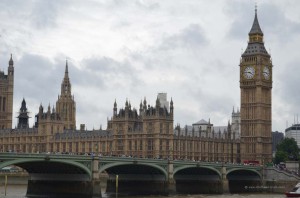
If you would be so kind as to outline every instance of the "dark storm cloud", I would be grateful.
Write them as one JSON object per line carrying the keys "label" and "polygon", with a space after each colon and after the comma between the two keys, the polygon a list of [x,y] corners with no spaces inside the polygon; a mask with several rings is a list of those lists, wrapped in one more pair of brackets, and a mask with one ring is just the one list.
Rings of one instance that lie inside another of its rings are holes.
{"label": "dark storm cloud", "polygon": [[200,48],[208,43],[208,40],[205,35],[203,28],[198,24],[191,24],[185,28],[178,33],[167,37],[163,40],[159,48],[162,50],[171,50],[179,48],[185,48],[189,49]]}

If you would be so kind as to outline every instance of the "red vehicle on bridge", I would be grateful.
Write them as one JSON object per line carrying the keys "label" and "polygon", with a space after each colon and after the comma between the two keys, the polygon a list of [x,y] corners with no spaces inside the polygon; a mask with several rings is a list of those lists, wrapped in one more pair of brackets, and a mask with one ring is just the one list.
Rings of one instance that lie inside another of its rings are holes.
{"label": "red vehicle on bridge", "polygon": [[244,165],[248,165],[259,166],[260,164],[258,160],[244,160]]}

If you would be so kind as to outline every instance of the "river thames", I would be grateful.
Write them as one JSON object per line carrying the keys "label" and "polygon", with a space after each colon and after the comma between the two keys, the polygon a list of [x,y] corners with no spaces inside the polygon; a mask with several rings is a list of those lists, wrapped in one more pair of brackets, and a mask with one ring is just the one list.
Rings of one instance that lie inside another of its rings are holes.
{"label": "river thames", "polygon": [[[285,194],[231,194],[213,195],[209,194],[211,195],[180,195],[160,196],[156,195],[154,196],[148,195],[150,196],[121,196],[119,195],[118,197],[126,198],[130,198],[134,197],[135,198],[155,198],[159,197],[164,198],[162,197],[179,198],[285,198]],[[5,190],[4,185],[0,186],[0,197],[13,198],[24,198],[26,193],[27,186],[25,185],[11,185],[7,186],[6,195],[5,197]],[[114,198],[117,196],[113,195],[108,195],[104,193],[102,193],[102,198]]]}

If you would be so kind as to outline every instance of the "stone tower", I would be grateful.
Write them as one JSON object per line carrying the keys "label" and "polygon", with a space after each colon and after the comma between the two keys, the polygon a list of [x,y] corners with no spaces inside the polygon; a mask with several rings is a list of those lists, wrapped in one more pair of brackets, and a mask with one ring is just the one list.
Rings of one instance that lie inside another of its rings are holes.
{"label": "stone tower", "polygon": [[6,76],[3,71],[0,71],[0,129],[5,129],[12,128],[13,104],[13,99],[14,79],[14,63],[11,54],[11,57],[9,61],[8,72]]}
{"label": "stone tower", "polygon": [[71,85],[68,72],[68,62],[66,61],[65,73],[61,86],[61,95],[58,96],[58,99],[56,103],[56,111],[60,116],[62,120],[64,123],[64,129],[76,129],[76,105],[74,100],[74,96],[72,96],[71,91]]}
{"label": "stone tower", "polygon": [[233,135],[234,133],[234,138],[232,139],[240,138],[240,130],[241,132],[240,127],[241,121],[240,112],[238,108],[236,112],[233,107],[232,118],[231,117],[232,121],[231,130]]}
{"label": "stone tower", "polygon": [[271,109],[272,105],[271,101],[272,91],[272,63],[271,58],[264,46],[263,34],[258,21],[257,10],[255,7],[255,15],[253,24],[249,34],[249,38],[248,45],[240,60],[240,80],[241,102],[241,155],[242,161],[247,160],[257,160],[261,163],[271,162],[272,158],[271,115]]}
{"label": "stone tower", "polygon": [[23,97],[23,101],[22,101],[20,110],[19,115],[17,118],[18,118],[18,124],[17,128],[20,129],[25,129],[29,128],[29,118],[30,118],[28,114],[30,113],[27,110],[25,99]]}

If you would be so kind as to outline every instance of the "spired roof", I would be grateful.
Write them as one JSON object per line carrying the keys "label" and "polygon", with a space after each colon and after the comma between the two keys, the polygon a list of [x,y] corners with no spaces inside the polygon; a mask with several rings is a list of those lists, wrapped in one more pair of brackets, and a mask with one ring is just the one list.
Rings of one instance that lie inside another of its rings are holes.
{"label": "spired roof", "polygon": [[261,29],[258,21],[257,12],[257,8],[255,8],[255,16],[253,24],[251,29],[249,33],[249,35],[254,34],[258,34],[263,35],[263,33]]}
{"label": "spired roof", "polygon": [[257,8],[255,8],[255,15],[253,24],[251,29],[249,33],[249,40],[248,45],[246,49],[242,55],[242,57],[249,56],[258,55],[258,54],[270,57],[270,56],[265,48],[263,40],[263,33],[261,29],[258,21],[257,12]]}

